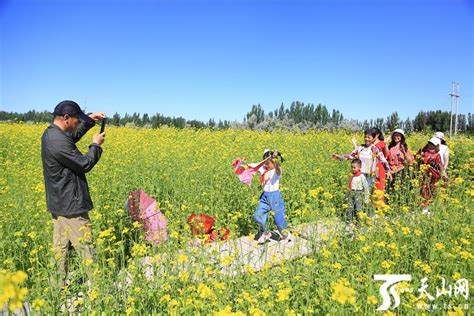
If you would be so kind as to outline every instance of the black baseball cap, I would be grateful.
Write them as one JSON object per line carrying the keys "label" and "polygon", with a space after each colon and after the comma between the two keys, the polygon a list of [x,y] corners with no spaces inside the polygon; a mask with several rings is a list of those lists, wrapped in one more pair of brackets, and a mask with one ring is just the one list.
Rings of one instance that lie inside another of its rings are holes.
{"label": "black baseball cap", "polygon": [[67,100],[60,102],[55,108],[53,114],[55,116],[63,116],[66,114],[77,117],[81,120],[85,121],[89,120],[89,116],[85,114],[77,103],[73,101]]}

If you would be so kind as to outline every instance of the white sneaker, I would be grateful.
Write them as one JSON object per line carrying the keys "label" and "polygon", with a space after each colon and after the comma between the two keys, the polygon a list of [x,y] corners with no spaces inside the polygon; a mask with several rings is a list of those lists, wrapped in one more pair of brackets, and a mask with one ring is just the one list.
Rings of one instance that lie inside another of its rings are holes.
{"label": "white sneaker", "polygon": [[285,236],[287,237],[282,238],[280,241],[280,243],[286,244],[292,241],[293,237],[291,233],[289,233]]}
{"label": "white sneaker", "polygon": [[422,214],[428,217],[429,219],[432,215],[432,214],[429,210],[429,208],[425,207],[427,208],[422,209]]}
{"label": "white sneaker", "polygon": [[263,233],[262,233],[260,237],[257,240],[257,241],[259,244],[263,244],[264,243],[270,239],[272,235],[271,232],[265,232]]}

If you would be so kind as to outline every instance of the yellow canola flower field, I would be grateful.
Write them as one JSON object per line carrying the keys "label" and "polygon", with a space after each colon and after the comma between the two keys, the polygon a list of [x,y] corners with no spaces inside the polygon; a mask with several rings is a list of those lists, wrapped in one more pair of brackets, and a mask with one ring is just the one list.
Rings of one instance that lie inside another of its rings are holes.
{"label": "yellow canola flower field", "polygon": [[[395,184],[396,193],[383,200],[373,214],[361,214],[361,224],[351,234],[343,228],[335,234],[321,236],[321,247],[308,256],[256,272],[249,267],[246,273],[233,278],[219,273],[218,263],[206,262],[178,252],[194,239],[185,219],[193,212],[215,216],[217,227],[230,227],[232,238],[253,234],[258,230],[253,218],[260,192],[257,178],[249,189],[233,173],[231,162],[236,157],[246,156],[249,162],[260,161],[264,148],[278,148],[284,157],[281,186],[289,227],[321,219],[337,219],[343,223],[347,205],[346,197],[351,169],[349,162],[331,160],[331,153],[351,153],[351,134],[344,132],[311,131],[304,134],[279,131],[272,133],[243,130],[144,129],[108,127],[102,158],[87,176],[94,206],[90,213],[95,251],[94,260],[84,261],[73,252],[69,259],[68,287],[61,289],[54,286],[56,277],[52,243],[52,220],[46,207],[41,158],[41,136],[47,125],[29,125],[0,123],[0,235],[1,303],[14,310],[26,302],[39,314],[59,313],[66,300],[75,297],[74,307],[91,313],[215,315],[330,315],[374,314],[383,300],[379,293],[380,281],[374,281],[373,274],[411,274],[413,279],[400,294],[400,307],[387,311],[402,315],[430,313],[432,304],[437,303],[437,313],[470,313],[473,308],[470,298],[454,292],[455,286],[459,291],[462,279],[468,280],[469,291],[473,292],[473,253],[472,244],[474,139],[468,136],[448,141],[451,152],[448,185],[439,184],[437,196],[430,205],[429,214],[423,213],[419,193],[420,176],[415,168],[409,171],[413,176]],[[158,247],[145,243],[141,225],[130,221],[125,206],[128,192],[141,188],[157,200],[168,221],[168,242]],[[414,153],[430,138],[431,134],[414,134],[406,139]],[[153,282],[146,281],[141,261],[146,256],[159,273]],[[77,145],[85,153],[93,136],[100,128],[95,127]],[[423,278],[427,278],[426,291],[434,297],[434,301],[419,293]],[[453,288],[452,295],[436,295],[444,284]],[[126,288],[116,285],[131,276],[135,283]],[[188,266],[185,272],[177,273],[173,267]],[[90,272],[92,285],[88,287],[86,270]],[[235,257],[224,258],[226,265],[231,265]]]}

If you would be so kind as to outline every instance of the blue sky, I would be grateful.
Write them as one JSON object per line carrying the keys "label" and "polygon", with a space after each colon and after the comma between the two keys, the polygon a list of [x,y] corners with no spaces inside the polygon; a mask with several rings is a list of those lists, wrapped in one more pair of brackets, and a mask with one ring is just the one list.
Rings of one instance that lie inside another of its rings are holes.
{"label": "blue sky", "polygon": [[346,117],[360,119],[385,117],[396,110],[402,118],[413,117],[421,110],[449,110],[451,81],[461,82],[459,105],[462,113],[474,112],[474,5],[472,0],[425,1],[391,0],[342,1],[338,0],[304,1],[245,1],[179,1],[140,0],[132,1],[87,0],[83,1],[0,0],[0,109],[8,111],[51,110],[60,100],[73,99],[90,111],[102,110],[108,113],[155,113],[201,120],[216,119],[241,120],[253,104],[260,103],[267,111],[295,100],[339,109]]}

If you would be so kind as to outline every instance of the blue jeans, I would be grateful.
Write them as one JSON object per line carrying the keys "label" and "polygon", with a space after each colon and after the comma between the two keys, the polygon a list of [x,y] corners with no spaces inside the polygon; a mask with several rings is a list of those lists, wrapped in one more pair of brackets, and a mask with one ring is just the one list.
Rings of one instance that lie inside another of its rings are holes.
{"label": "blue jeans", "polygon": [[262,192],[259,203],[254,214],[254,220],[258,223],[260,231],[264,232],[268,232],[267,218],[268,220],[268,213],[273,210],[274,212],[274,220],[278,230],[283,236],[287,236],[282,231],[287,228],[287,222],[285,218],[285,210],[281,192],[279,191],[275,191],[273,192]]}

